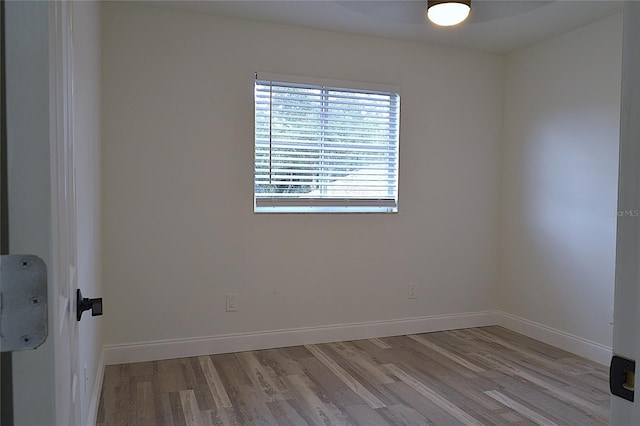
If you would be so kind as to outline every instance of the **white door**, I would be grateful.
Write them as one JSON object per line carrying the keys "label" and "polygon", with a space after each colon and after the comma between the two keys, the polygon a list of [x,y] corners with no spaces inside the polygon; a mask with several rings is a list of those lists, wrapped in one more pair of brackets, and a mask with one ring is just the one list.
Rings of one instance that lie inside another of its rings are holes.
{"label": "white door", "polygon": [[73,65],[71,35],[71,2],[39,2],[9,1],[4,3],[5,90],[6,144],[6,166],[7,207],[4,212],[8,218],[8,248],[10,254],[36,254],[45,260],[48,268],[48,338],[38,349],[11,353],[12,407],[3,406],[3,421],[12,416],[14,425],[80,425],[80,405],[77,401],[80,384],[78,369],[78,325],[75,317],[76,257],[75,181],[73,143]]}
{"label": "white door", "polygon": [[[619,215],[618,221],[616,266],[615,311],[613,351],[615,355],[631,360],[640,361],[640,220],[638,213],[640,209],[640,2],[626,0],[624,10],[624,30],[621,128],[620,153],[619,194],[618,211],[632,213]],[[640,425],[640,393],[634,396],[634,402],[612,395],[612,425]],[[635,386],[630,376],[626,387],[631,391]]]}

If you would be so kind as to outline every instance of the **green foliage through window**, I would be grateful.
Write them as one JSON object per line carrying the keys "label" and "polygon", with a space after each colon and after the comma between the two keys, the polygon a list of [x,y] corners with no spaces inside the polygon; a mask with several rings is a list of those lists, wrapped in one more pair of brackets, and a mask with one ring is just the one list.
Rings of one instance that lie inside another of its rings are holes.
{"label": "green foliage through window", "polygon": [[257,79],[255,83],[255,169],[254,196],[256,200],[275,200],[281,205],[286,205],[288,200],[307,200],[311,206],[314,200],[335,200],[338,204],[351,200],[372,200],[372,205],[378,200],[397,200],[399,97],[398,93],[313,85]]}

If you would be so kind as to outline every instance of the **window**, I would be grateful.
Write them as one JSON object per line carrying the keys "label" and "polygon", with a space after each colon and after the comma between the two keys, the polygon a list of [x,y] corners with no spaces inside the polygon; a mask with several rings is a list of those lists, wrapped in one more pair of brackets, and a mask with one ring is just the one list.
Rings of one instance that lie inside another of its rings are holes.
{"label": "window", "polygon": [[394,87],[347,82],[323,81],[307,78],[258,73],[255,82],[255,139],[254,212],[396,212],[398,195],[399,94]]}

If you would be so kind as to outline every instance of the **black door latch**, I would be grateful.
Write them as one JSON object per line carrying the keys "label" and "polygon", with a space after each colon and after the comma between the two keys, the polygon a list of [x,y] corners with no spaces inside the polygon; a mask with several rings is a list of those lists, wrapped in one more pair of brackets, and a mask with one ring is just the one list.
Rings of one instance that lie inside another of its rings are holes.
{"label": "black door latch", "polygon": [[610,367],[610,390],[612,394],[632,402],[634,401],[635,375],[635,361],[627,359],[617,356],[613,356]]}
{"label": "black door latch", "polygon": [[92,313],[92,316],[99,316],[103,314],[102,302],[102,298],[92,298],[94,299],[87,298],[83,298],[82,294],[80,289],[77,289],[76,309],[77,317],[77,321],[80,321],[83,312],[87,310],[91,309]]}

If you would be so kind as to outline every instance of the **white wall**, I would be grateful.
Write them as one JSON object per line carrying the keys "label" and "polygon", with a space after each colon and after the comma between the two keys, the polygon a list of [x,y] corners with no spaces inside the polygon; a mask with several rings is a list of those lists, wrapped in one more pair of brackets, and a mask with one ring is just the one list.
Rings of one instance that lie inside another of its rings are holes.
{"label": "white wall", "polygon": [[[78,2],[73,2],[74,92],[75,111],[74,122],[74,132],[76,164],[77,241],[78,283],[85,297],[101,297],[103,293],[101,281],[101,181],[100,140],[101,136],[100,115],[101,100],[100,95],[100,6],[98,2]],[[90,313],[85,313],[79,325],[79,393],[81,405],[82,424],[94,424],[102,375],[100,360],[104,338],[103,333],[104,317],[91,317]],[[106,313],[112,312],[107,304],[105,308]]]}
{"label": "white wall", "polygon": [[[102,84],[103,108],[103,208],[105,314],[108,318],[106,340],[114,344],[332,324],[407,318],[493,309],[499,192],[499,154],[502,125],[503,60],[499,56],[384,39],[302,29],[163,10],[139,5],[108,3],[103,6]],[[252,213],[253,159],[253,74],[255,70],[392,84],[402,86],[399,203],[399,214],[256,215]],[[239,293],[239,312],[224,313],[225,293]],[[418,300],[407,300],[407,284],[418,283]]]}
{"label": "white wall", "polygon": [[611,347],[615,256],[617,186],[622,36],[621,15],[617,15],[510,54],[506,59],[504,134],[502,160],[500,283],[498,290],[499,308],[506,312],[606,346]]}

